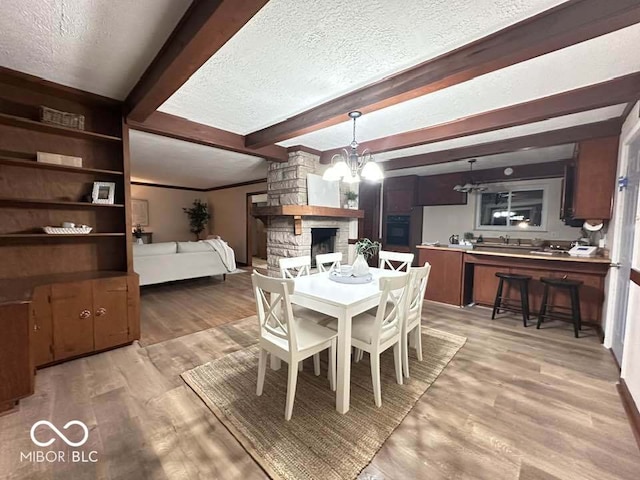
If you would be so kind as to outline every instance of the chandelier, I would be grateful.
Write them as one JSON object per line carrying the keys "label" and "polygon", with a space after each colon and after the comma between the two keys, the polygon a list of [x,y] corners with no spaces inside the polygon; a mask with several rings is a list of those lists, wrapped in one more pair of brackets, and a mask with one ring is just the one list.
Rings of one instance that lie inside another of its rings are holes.
{"label": "chandelier", "polygon": [[333,156],[331,160],[331,166],[324,172],[323,179],[333,181],[341,180],[347,183],[358,183],[362,178],[373,181],[380,181],[383,177],[383,172],[379,165],[373,160],[373,156],[367,148],[359,155],[357,149],[359,144],[356,140],[356,119],[360,117],[362,113],[358,111],[353,111],[348,114],[353,121],[353,139],[350,145],[350,151],[345,148],[342,152]]}
{"label": "chandelier", "polygon": [[487,190],[488,188],[487,186],[476,183],[473,182],[473,166],[477,159],[469,159],[468,162],[470,166],[469,175],[469,182],[463,185],[458,184],[452,189],[458,192],[465,193],[477,193],[482,192]]}

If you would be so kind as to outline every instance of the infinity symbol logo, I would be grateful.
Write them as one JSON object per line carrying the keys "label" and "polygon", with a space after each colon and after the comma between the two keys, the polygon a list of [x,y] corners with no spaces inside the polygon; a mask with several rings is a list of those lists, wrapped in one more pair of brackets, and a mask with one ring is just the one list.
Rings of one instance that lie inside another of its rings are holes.
{"label": "infinity symbol logo", "polygon": [[72,447],[79,447],[85,444],[88,439],[89,431],[87,427],[83,422],[76,420],[72,420],[65,424],[63,428],[65,430],[74,425],[77,425],[81,427],[84,433],[84,437],[78,442],[74,442],[70,440],[54,425],[50,421],[42,420],[35,423],[31,428],[30,435],[33,443],[41,447],[47,447],[55,442],[55,437],[45,442],[42,442],[36,439],[35,432],[38,427],[42,425],[46,425],[61,439],[68,445]]}

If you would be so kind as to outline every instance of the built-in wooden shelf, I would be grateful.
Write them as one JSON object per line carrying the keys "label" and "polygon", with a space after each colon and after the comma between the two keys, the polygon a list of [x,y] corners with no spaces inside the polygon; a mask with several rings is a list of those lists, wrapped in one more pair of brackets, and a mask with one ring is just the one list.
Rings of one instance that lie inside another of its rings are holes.
{"label": "built-in wooden shelf", "polygon": [[124,204],[106,204],[85,202],[81,202],[58,200],[33,199],[0,198],[0,206],[8,206],[26,208],[124,208]]}
{"label": "built-in wooden shelf", "polygon": [[123,237],[127,234],[120,232],[108,232],[106,233],[73,234],[57,234],[35,233],[0,234],[0,239],[20,239],[41,238],[54,239],[94,237]]}
{"label": "built-in wooden shelf", "polygon": [[69,137],[94,140],[112,142],[120,142],[123,140],[120,137],[112,136],[94,132],[70,128],[41,122],[22,117],[0,113],[0,124],[22,128]]}
{"label": "built-in wooden shelf", "polygon": [[364,210],[359,210],[318,206],[300,205],[284,205],[280,206],[252,207],[252,215],[256,217],[283,216],[292,216],[296,217],[315,216],[341,218],[364,218]]}
{"label": "built-in wooden shelf", "polygon": [[84,174],[97,174],[113,176],[122,176],[125,174],[121,171],[111,170],[69,166],[39,162],[33,160],[29,160],[5,156],[0,156],[0,164],[4,165],[48,170]]}

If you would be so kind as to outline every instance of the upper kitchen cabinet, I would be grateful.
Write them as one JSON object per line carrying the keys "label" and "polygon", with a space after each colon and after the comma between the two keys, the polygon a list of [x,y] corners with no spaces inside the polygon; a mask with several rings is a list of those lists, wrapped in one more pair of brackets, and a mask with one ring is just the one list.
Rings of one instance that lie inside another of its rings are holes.
{"label": "upper kitchen cabinet", "polygon": [[619,137],[614,136],[583,141],[579,143],[573,179],[569,178],[565,179],[567,183],[573,180],[573,203],[571,214],[572,218],[585,219],[606,220],[611,218],[614,189],[616,184],[616,177]]}
{"label": "upper kitchen cabinet", "polygon": [[384,183],[384,213],[409,213],[416,204],[416,193],[418,181],[418,177],[414,175],[409,176],[387,178]]}
{"label": "upper kitchen cabinet", "polygon": [[424,206],[455,205],[465,205],[467,202],[467,194],[453,190],[454,185],[466,183],[464,175],[460,173],[453,173],[431,176],[427,176],[419,177],[417,196],[417,205]]}

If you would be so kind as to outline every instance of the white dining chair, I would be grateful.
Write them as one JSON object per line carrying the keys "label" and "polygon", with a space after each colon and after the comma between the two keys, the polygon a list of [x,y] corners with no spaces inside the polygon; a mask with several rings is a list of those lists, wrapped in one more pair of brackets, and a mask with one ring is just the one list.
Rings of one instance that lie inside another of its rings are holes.
{"label": "white dining chair", "polygon": [[328,349],[329,383],[333,392],[336,388],[336,355],[337,333],[333,330],[314,323],[294,315],[290,296],[294,293],[295,285],[294,280],[268,277],[253,271],[252,282],[255,297],[260,330],[259,347],[260,348],[256,394],[261,397],[263,391],[268,355],[276,356],[288,364],[288,378],[285,411],[285,420],[291,420],[296,389],[298,373],[296,366],[306,359],[313,356],[315,376],[320,376],[320,352]]}
{"label": "white dining chair", "polygon": [[[409,379],[409,371],[408,352],[411,345],[416,349],[416,356],[419,361],[423,361],[422,349],[421,320],[425,294],[431,268],[430,264],[427,262],[421,267],[413,267],[409,273],[409,279],[403,312],[402,335],[403,372],[405,377]],[[412,343],[409,340],[409,335],[413,335]]]}
{"label": "white dining chair", "polygon": [[[411,265],[414,259],[414,253],[404,253],[380,250],[378,253],[379,261],[379,269],[388,269],[398,271],[408,271],[411,269]],[[393,262],[400,264],[396,267]]]}
{"label": "white dining chair", "polygon": [[[382,293],[375,317],[368,312],[355,316],[352,320],[352,345],[361,351],[367,351],[370,356],[371,372],[375,404],[379,408],[382,404],[380,377],[380,355],[389,348],[393,347],[395,371],[397,384],[403,385],[401,351],[402,311],[408,284],[409,275],[405,274],[400,276],[379,278],[379,285]],[[327,327],[338,330],[337,318],[328,323]]]}
{"label": "white dining chair", "polygon": [[[316,255],[316,265],[319,272],[331,271],[340,269],[341,264],[343,257],[342,252],[334,252],[336,253],[320,254]],[[329,268],[326,267],[327,264],[331,264]]]}

